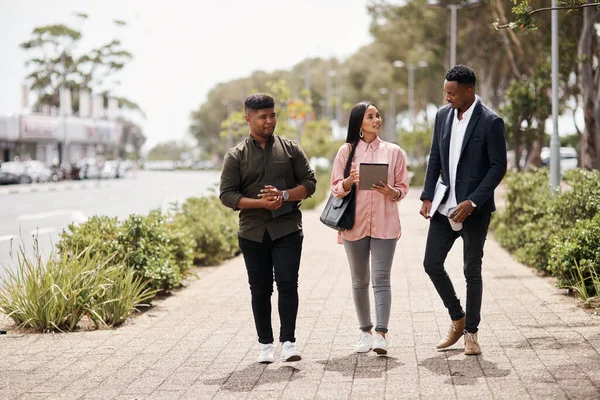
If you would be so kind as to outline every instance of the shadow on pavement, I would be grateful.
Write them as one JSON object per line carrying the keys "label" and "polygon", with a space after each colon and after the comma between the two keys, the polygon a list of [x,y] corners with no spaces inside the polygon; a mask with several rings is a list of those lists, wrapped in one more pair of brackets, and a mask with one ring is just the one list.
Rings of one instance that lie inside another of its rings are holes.
{"label": "shadow on pavement", "polygon": [[476,384],[479,378],[490,377],[507,377],[511,372],[510,370],[498,368],[495,363],[483,359],[483,356],[470,356],[463,359],[453,360],[449,358],[464,352],[461,350],[448,350],[439,356],[428,358],[423,361],[418,365],[426,368],[435,374],[449,376],[443,384],[458,385],[472,385]]}
{"label": "shadow on pavement", "polygon": [[221,390],[240,392],[247,392],[251,391],[257,386],[268,384],[275,384],[292,380],[300,379],[298,374],[301,370],[292,366],[282,366],[277,369],[268,369],[266,364],[251,363],[244,369],[225,374],[218,378],[207,379],[202,382],[208,385],[219,385]]}
{"label": "shadow on pavement", "polygon": [[386,372],[404,364],[398,361],[398,359],[393,357],[382,357],[356,353],[346,356],[316,361],[317,363],[325,366],[325,371],[336,372],[344,376],[352,376],[356,379],[365,379],[380,378],[385,376]]}

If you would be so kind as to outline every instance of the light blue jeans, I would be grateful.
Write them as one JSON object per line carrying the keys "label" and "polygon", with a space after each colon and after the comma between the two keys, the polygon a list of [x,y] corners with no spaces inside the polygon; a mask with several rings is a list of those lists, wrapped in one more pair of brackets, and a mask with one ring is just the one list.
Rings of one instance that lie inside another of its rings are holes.
{"label": "light blue jeans", "polygon": [[[372,274],[372,283],[375,301],[376,325],[375,331],[387,333],[391,306],[391,294],[390,273],[397,242],[397,239],[379,239],[366,237],[356,241],[343,240],[344,247],[347,255],[351,272],[353,297],[360,328],[364,332],[371,330],[373,326],[370,313],[369,284]],[[371,269],[368,263],[371,257]]]}

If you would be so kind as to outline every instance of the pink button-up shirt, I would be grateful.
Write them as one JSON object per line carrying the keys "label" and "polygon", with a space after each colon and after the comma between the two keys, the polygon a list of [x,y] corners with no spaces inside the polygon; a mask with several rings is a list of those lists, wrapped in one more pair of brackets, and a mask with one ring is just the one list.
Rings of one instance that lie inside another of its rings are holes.
{"label": "pink button-up shirt", "polygon": [[[401,235],[401,228],[397,203],[407,195],[409,186],[409,179],[404,155],[399,146],[381,140],[378,136],[374,141],[368,144],[363,141],[359,140],[352,163],[358,168],[361,162],[370,163],[389,163],[387,183],[396,190],[400,190],[401,194],[398,199],[394,200],[374,190],[356,190],[356,204],[355,223],[353,229],[339,232],[338,237],[338,243],[342,243],[342,239],[350,241],[355,241],[368,236],[381,239],[398,239]],[[345,165],[350,153],[350,147],[347,143],[340,147],[334,161],[331,182],[331,191],[334,196],[340,198],[345,196],[350,192],[343,189],[344,171]]]}

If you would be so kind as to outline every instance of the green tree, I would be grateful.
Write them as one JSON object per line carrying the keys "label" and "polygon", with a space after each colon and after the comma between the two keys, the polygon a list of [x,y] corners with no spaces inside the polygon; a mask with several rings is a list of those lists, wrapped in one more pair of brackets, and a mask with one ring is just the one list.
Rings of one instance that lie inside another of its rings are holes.
{"label": "green tree", "polygon": [[[558,2],[557,10],[567,10],[572,13],[579,13],[582,19],[577,27],[579,34],[576,57],[577,69],[573,72],[577,77],[582,106],[584,113],[585,129],[580,138],[580,166],[590,169],[600,169],[600,81],[598,77],[600,73],[597,50],[600,45],[599,39],[596,33],[596,25],[600,20],[600,3],[583,0],[563,0]],[[513,20],[505,23],[497,21],[495,25],[498,29],[506,28],[527,33],[539,29],[539,20],[541,16],[552,10],[552,7],[541,6],[534,9],[531,0],[513,0]],[[561,34],[561,42],[563,38]]]}
{"label": "green tree", "polygon": [[147,159],[153,161],[174,160],[172,161],[180,160],[183,153],[189,152],[191,150],[189,146],[177,142],[173,140],[156,144],[148,153]]}
{"label": "green tree", "polygon": [[310,121],[305,124],[300,143],[303,149],[309,158],[316,157],[324,157],[331,161],[332,161],[343,142],[343,140],[332,140],[332,131],[330,123],[325,119],[322,119],[314,121]]}
{"label": "green tree", "polygon": [[[275,99],[275,110],[277,114],[277,124],[276,133],[281,136],[296,140],[300,138],[302,126],[306,117],[312,110],[310,105],[307,100],[292,97],[291,91],[285,80],[281,79],[276,81],[269,81],[265,84],[268,89],[264,91]],[[228,147],[238,142],[248,134],[248,130],[245,118],[245,113],[243,109],[240,111],[233,111],[221,124],[221,129],[219,135],[221,139],[228,139],[227,141],[221,140],[219,148],[224,153]],[[304,98],[309,98],[308,94],[303,92]],[[226,142],[227,146],[223,147]]]}
{"label": "green tree", "polygon": [[[29,71],[27,78],[30,90],[37,94],[37,101],[34,107],[38,112],[42,105],[59,106],[59,91],[62,86],[73,91],[72,104],[73,109],[77,111],[79,106],[78,95],[79,90],[86,89],[103,93],[106,103],[111,90],[106,88],[106,81],[124,68],[133,57],[130,52],[122,48],[120,40],[114,39],[99,47],[80,54],[75,51],[82,38],[82,33],[78,30],[63,24],[54,24],[34,28],[30,39],[19,45],[31,55],[25,64]],[[120,107],[141,111],[136,103],[125,98],[118,98]],[[88,16],[82,13],[76,13],[76,17],[80,20],[86,20]],[[114,20],[114,24],[121,27],[126,25],[124,21]]]}

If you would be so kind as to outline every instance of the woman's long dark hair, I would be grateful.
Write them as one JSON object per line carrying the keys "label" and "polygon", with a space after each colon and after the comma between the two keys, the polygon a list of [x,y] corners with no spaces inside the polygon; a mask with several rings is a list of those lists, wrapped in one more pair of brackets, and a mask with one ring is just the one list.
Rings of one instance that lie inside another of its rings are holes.
{"label": "woman's long dark hair", "polygon": [[356,147],[360,138],[360,131],[366,110],[370,106],[375,106],[372,102],[362,101],[358,103],[351,109],[348,127],[346,142],[351,144],[351,151],[349,156],[349,160],[344,171],[344,177],[348,177],[351,169],[351,161],[354,156]]}

